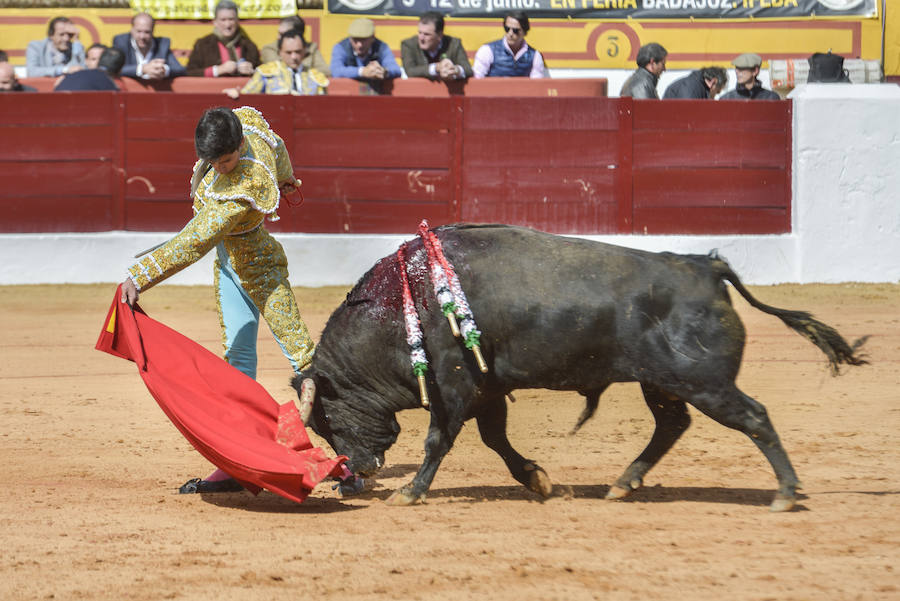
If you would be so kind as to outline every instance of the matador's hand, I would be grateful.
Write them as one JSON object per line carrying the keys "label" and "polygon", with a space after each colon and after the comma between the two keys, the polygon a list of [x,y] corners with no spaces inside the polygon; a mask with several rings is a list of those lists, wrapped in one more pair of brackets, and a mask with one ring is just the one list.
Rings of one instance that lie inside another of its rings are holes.
{"label": "matador's hand", "polygon": [[299,189],[300,183],[295,177],[293,180],[286,181],[280,184],[280,190],[282,195],[285,196],[296,193]]}
{"label": "matador's hand", "polygon": [[127,278],[122,284],[122,301],[133,307],[134,303],[136,303],[139,297],[139,293],[134,283],[131,278]]}

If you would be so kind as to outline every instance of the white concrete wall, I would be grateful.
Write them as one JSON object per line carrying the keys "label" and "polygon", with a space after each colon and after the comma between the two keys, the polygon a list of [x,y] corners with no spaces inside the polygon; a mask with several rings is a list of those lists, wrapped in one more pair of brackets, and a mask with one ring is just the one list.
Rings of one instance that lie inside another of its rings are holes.
{"label": "white concrete wall", "polygon": [[[749,284],[832,282],[900,282],[900,88],[895,85],[812,84],[794,90],[793,175],[793,233],[769,236],[591,236],[587,238],[648,250],[704,254],[715,248]],[[154,233],[112,232],[96,234],[21,234],[0,236],[0,284],[121,282],[134,254],[167,239],[172,234]],[[380,258],[396,250],[401,243],[415,236],[412,231],[395,235],[352,235],[278,234],[288,256],[293,284],[299,286],[351,285]],[[172,284],[211,284],[212,258],[208,257],[169,280]]]}
{"label": "white concrete wall", "polygon": [[[0,284],[81,283],[118,282],[124,279],[127,267],[134,262],[133,255],[168,238],[173,234],[120,232],[94,234],[17,234],[0,236]],[[798,261],[796,235],[772,236],[585,236],[586,238],[648,250],[704,254],[715,248],[726,258],[747,283],[763,284],[800,281],[795,269]],[[414,237],[415,232],[402,235],[343,235],[277,234],[289,259],[291,283],[298,286],[351,285],[380,258],[396,251],[400,244]],[[212,263],[214,252],[170,279],[168,283],[186,285],[211,284]]]}
{"label": "white concrete wall", "polygon": [[793,230],[799,234],[797,274],[799,282],[900,282],[900,89],[897,85],[809,84],[795,89],[789,96],[794,101],[793,205]]}

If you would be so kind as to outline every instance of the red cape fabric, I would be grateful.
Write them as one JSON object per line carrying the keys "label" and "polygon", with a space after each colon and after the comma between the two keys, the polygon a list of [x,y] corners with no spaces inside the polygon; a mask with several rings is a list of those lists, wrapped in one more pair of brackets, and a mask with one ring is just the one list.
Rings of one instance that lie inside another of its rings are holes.
{"label": "red cape fabric", "polygon": [[148,389],[168,417],[189,442],[209,461],[235,478],[255,494],[262,488],[301,503],[319,482],[329,476],[339,476],[345,457],[328,458],[321,448],[312,446],[295,405],[291,403],[280,405],[256,382],[195,342],[149,317],[136,304],[133,310],[122,299],[121,285],[117,290],[96,346],[100,350],[135,362]]}

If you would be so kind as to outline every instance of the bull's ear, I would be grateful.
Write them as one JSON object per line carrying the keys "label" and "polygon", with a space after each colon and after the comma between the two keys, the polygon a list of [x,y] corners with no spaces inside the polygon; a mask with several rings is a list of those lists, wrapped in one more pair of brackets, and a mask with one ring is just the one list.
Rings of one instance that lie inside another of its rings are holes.
{"label": "bull's ear", "polygon": [[290,384],[295,390],[299,394],[300,393],[303,379],[308,376],[301,373],[295,373],[290,382]]}
{"label": "bull's ear", "polygon": [[315,380],[316,380],[317,389],[319,394],[332,398],[336,396],[336,392],[333,384],[328,374],[323,372],[317,372]]}

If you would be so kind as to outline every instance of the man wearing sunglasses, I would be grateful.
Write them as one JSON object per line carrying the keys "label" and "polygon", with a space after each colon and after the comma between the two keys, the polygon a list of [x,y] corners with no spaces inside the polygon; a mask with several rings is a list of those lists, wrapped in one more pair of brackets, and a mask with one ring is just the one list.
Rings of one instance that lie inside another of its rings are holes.
{"label": "man wearing sunglasses", "polygon": [[482,45],[476,53],[473,68],[474,78],[495,77],[522,77],[541,78],[546,77],[544,61],[540,52],[525,43],[525,37],[530,28],[527,15],[521,11],[515,11],[506,14],[503,25],[505,33],[504,38]]}

